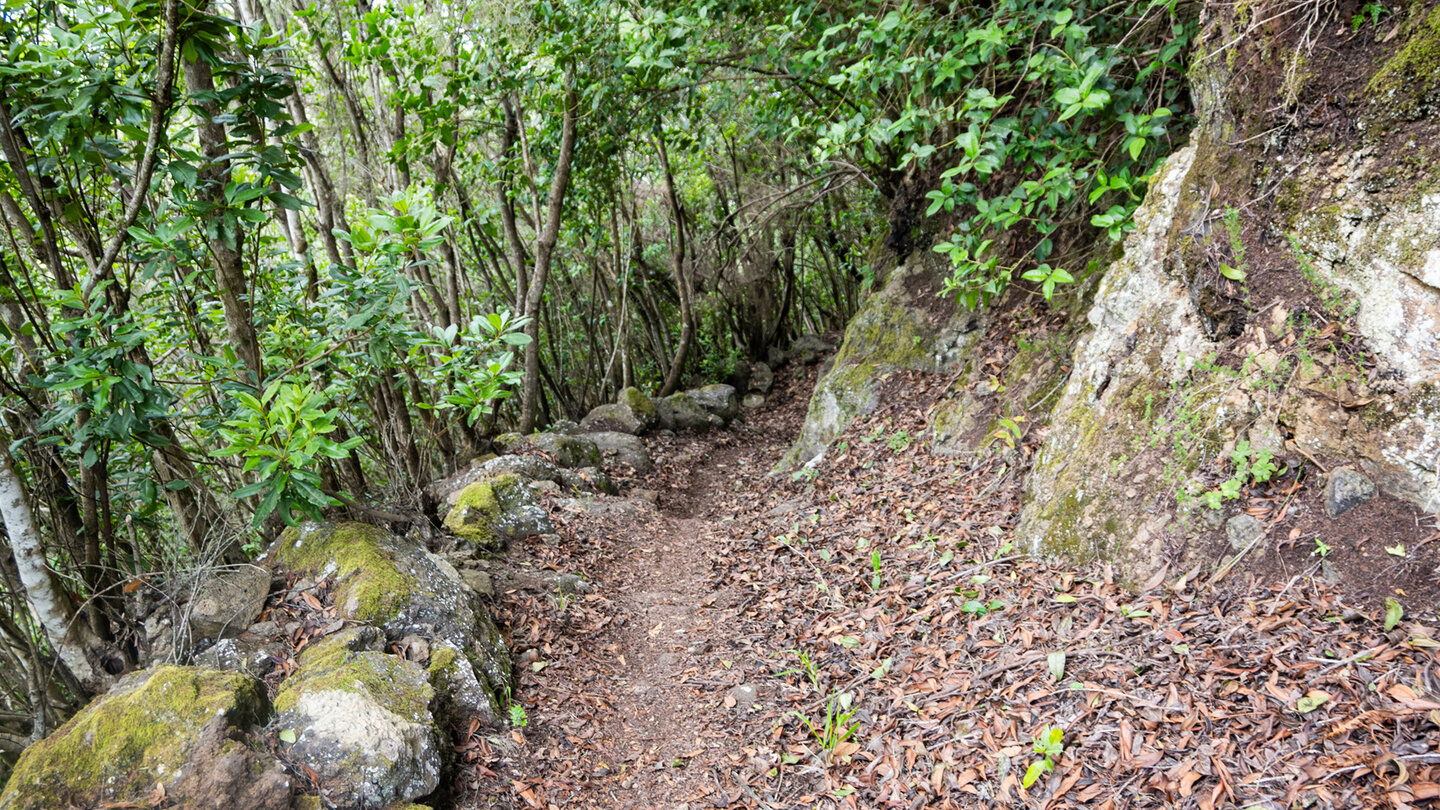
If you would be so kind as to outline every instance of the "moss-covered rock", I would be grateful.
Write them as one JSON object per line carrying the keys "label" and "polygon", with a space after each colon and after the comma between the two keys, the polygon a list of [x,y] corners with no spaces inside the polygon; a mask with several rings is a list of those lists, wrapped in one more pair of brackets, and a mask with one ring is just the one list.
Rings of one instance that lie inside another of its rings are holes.
{"label": "moss-covered rock", "polygon": [[531,434],[527,440],[529,445],[551,456],[559,467],[572,469],[599,466],[602,462],[601,452],[592,439],[582,435],[572,435],[550,432]]}
{"label": "moss-covered rock", "polygon": [[800,436],[775,469],[784,472],[814,460],[858,415],[874,410],[882,377],[897,370],[958,371],[965,355],[980,335],[969,313],[957,313],[952,306],[934,296],[941,268],[927,252],[919,252],[891,273],[883,290],[869,297],[848,326],[831,368],[817,383]]}
{"label": "moss-covered rock", "polygon": [[642,392],[632,386],[620,392],[616,403],[599,406],[591,411],[581,422],[581,428],[586,431],[601,430],[613,430],[641,436],[659,425],[659,414],[655,403]]}
{"label": "moss-covered rock", "polygon": [[659,425],[666,430],[688,430],[703,431],[715,427],[721,427],[725,424],[723,419],[712,414],[688,392],[678,392],[655,402],[659,416]]}
{"label": "moss-covered rock", "polygon": [[382,625],[397,617],[416,585],[414,577],[396,564],[399,551],[395,538],[383,529],[360,523],[329,525],[308,523],[284,531],[267,553],[267,557],[284,570],[334,578],[336,585],[334,599],[345,617],[358,621]]}
{"label": "moss-covered rock", "polygon": [[[26,748],[0,798],[4,810],[46,810],[63,807],[96,807],[105,802],[145,802],[157,783],[165,784],[170,794],[194,797],[191,807],[282,808],[289,806],[291,787],[273,759],[248,750],[240,739],[245,731],[269,718],[270,707],[263,684],[246,674],[191,667],[163,666],[129,675],[48,737]],[[230,795],[205,798],[192,788],[199,779],[208,779],[210,787],[231,791]],[[241,780],[231,779],[238,769]]]}
{"label": "moss-covered rock", "polygon": [[337,634],[302,652],[299,669],[283,683],[274,703],[278,713],[268,728],[277,736],[292,731],[296,741],[287,748],[286,757],[315,771],[327,788],[327,798],[338,808],[349,810],[409,801],[431,794],[439,786],[442,754],[430,706],[435,694],[428,673],[417,664],[377,651],[384,638],[372,628],[356,628]]}
{"label": "moss-covered rock", "polygon": [[[270,552],[280,567],[314,576],[335,576],[335,601],[344,617],[377,625],[391,641],[410,635],[446,641],[463,650],[476,671],[483,676],[482,684],[497,712],[501,698],[511,689],[512,667],[509,652],[496,625],[451,563],[404,538],[364,524],[306,525],[287,531]],[[348,567],[358,561],[363,567]]]}
{"label": "moss-covered rock", "polygon": [[511,540],[554,531],[553,525],[540,505],[534,492],[518,474],[504,474],[476,481],[463,489],[444,522],[446,529],[456,535],[472,542],[482,549],[500,550]]}

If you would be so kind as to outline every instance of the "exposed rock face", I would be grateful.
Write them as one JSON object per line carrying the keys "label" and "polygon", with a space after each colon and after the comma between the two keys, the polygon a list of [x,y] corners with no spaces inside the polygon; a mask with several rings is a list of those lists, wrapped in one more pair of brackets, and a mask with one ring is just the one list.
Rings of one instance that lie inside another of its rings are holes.
{"label": "exposed rock face", "polygon": [[582,429],[586,431],[610,430],[628,433],[635,435],[642,435],[657,427],[659,419],[655,403],[638,389],[631,387],[621,391],[616,403],[597,407],[590,412],[581,422]]}
{"label": "exposed rock face", "polygon": [[[452,506],[456,504],[467,486],[478,481],[514,474],[527,482],[549,481],[564,489],[591,492],[612,492],[615,488],[606,475],[595,467],[587,467],[577,470],[562,468],[536,455],[505,455],[489,459],[447,479],[435,486],[437,496],[443,496]],[[521,444],[523,450],[523,437],[513,433]]]}
{"label": "exposed rock face", "polygon": [[47,810],[66,806],[97,807],[107,802],[130,802],[149,807],[148,797],[158,782],[166,786],[167,794],[187,807],[250,810],[284,810],[290,806],[292,788],[279,763],[236,742],[253,726],[264,723],[271,711],[263,684],[246,674],[193,667],[162,666],[129,675],[48,737],[30,746],[20,757],[0,799],[4,810]]}
{"label": "exposed rock face", "polygon": [[[1099,558],[1117,561],[1130,575],[1140,577],[1163,564],[1158,543],[1162,530],[1174,519],[1174,499],[1151,512],[1126,493],[1155,494],[1151,469],[1138,470],[1127,464],[1132,438],[1147,435],[1145,397],[1164,396],[1168,386],[1183,379],[1196,362],[1214,351],[1182,279],[1174,276],[1164,260],[1175,249],[1169,235],[1183,182],[1195,159],[1194,146],[1174,153],[1150,184],[1150,193],[1135,217],[1136,227],[1127,240],[1124,256],[1112,264],[1102,279],[1087,318],[1093,329],[1079,340],[1073,354],[1073,370],[1053,410],[1049,431],[1029,479],[1029,495],[1016,533],[1032,552],[1089,560]],[[1207,401],[1205,405],[1212,413],[1226,405]]]}
{"label": "exposed rock face", "polygon": [[262,609],[269,591],[270,575],[265,569],[251,565],[241,565],[220,572],[202,582],[190,603],[189,620],[192,637],[218,639],[236,636],[250,626]]}
{"label": "exposed rock face", "polygon": [[589,433],[587,437],[594,442],[607,462],[625,465],[637,473],[644,474],[653,471],[653,462],[643,439],[630,434],[612,431]]}
{"label": "exposed rock face", "polygon": [[377,651],[384,639],[370,627],[346,631],[309,648],[300,656],[300,669],[284,682],[276,700],[277,714],[270,726],[276,733],[292,730],[297,739],[286,753],[290,759],[316,771],[332,805],[347,810],[390,805],[428,795],[440,785],[441,753],[430,706],[434,693],[428,673],[415,663]]}
{"label": "exposed rock face", "polygon": [[832,368],[817,383],[799,439],[777,467],[777,471],[788,471],[814,460],[856,416],[874,410],[883,374],[904,369],[955,372],[961,368],[967,351],[980,336],[973,314],[958,312],[934,296],[941,268],[933,254],[917,253],[890,274],[884,289],[868,298],[860,312],[850,322]]}
{"label": "exposed rock face", "polygon": [[503,548],[508,541],[533,535],[553,532],[554,528],[532,489],[528,487],[519,475],[507,474],[477,481],[469,485],[462,491],[444,523],[447,530],[474,543],[480,548],[494,550]]}

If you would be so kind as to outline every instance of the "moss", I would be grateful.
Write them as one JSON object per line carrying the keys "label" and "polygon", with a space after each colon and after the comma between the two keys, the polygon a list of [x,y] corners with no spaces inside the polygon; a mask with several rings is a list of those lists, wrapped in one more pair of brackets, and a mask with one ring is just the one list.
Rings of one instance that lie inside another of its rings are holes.
{"label": "moss", "polygon": [[931,335],[926,332],[917,321],[916,312],[888,295],[882,294],[871,297],[847,327],[842,344],[835,358],[835,367],[839,369],[842,365],[887,366],[909,369],[921,369],[930,367]]}
{"label": "moss", "polygon": [[636,387],[628,387],[620,392],[618,402],[627,406],[635,415],[642,417],[642,421],[654,422],[658,415],[653,401]]}
{"label": "moss", "polygon": [[425,722],[434,691],[427,678],[419,689],[414,689],[409,681],[396,672],[407,663],[397,657],[377,652],[353,649],[359,637],[359,630],[351,630],[331,637],[305,650],[300,657],[298,671],[283,683],[275,699],[275,710],[282,712],[293,709],[303,694],[331,690],[367,694],[387,709],[413,722]]}
{"label": "moss", "polygon": [[432,654],[427,670],[433,683],[435,678],[448,675],[454,671],[456,662],[459,657],[455,649],[448,647],[441,647]]}
{"label": "moss", "polygon": [[1440,80],[1440,6],[1431,9],[1426,18],[1413,28],[1404,46],[1382,65],[1367,85],[1366,92],[1372,99],[1385,100],[1400,98],[1418,100],[1430,92]]}
{"label": "moss", "polygon": [[397,568],[391,553],[385,547],[392,539],[384,530],[364,524],[346,523],[329,528],[300,530],[296,528],[287,529],[278,543],[275,560],[285,569],[315,575],[328,574],[334,576],[338,584],[335,595],[335,603],[341,606],[347,617],[361,621],[381,624],[397,616],[415,585],[414,580]]}
{"label": "moss", "polygon": [[49,808],[100,798],[94,792],[104,786],[107,799],[142,797],[158,782],[177,778],[185,766],[193,744],[204,728],[216,721],[243,728],[264,721],[269,709],[263,685],[246,674],[192,667],[164,666],[131,676],[139,684],[132,688],[125,682],[110,694],[93,702],[52,735],[28,747],[17,762],[0,804],[7,808]]}

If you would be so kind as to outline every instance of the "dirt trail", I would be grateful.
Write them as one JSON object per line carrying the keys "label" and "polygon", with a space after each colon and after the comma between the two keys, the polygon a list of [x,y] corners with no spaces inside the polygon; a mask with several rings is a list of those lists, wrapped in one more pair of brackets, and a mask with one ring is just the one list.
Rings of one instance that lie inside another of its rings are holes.
{"label": "dirt trail", "polygon": [[[733,589],[720,587],[714,562],[724,546],[716,533],[726,516],[723,495],[764,476],[792,437],[804,403],[803,391],[784,391],[772,398],[773,407],[724,432],[650,439],[657,472],[626,483],[629,497],[551,501],[561,542],[512,550],[509,562],[519,568],[581,574],[594,588],[585,594],[563,595],[513,589],[498,595],[496,611],[508,627],[521,675],[517,696],[528,711],[527,724],[503,738],[485,740],[478,780],[459,798],[456,807],[551,808],[601,807],[688,810],[729,805],[727,772],[741,746],[740,729],[750,707],[735,704],[730,690],[742,684],[744,640],[733,635],[739,623]],[[653,492],[658,508],[645,499],[645,491]]]}

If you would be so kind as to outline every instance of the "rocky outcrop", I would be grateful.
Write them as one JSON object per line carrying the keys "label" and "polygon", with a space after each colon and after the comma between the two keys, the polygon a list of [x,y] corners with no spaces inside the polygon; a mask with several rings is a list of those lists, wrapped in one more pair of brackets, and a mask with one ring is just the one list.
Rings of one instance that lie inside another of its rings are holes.
{"label": "rocky outcrop", "polygon": [[[1165,259],[1175,248],[1169,237],[1182,186],[1196,155],[1192,146],[1172,155],[1153,181],[1145,203],[1135,216],[1136,227],[1127,240],[1124,255],[1107,269],[1086,318],[1092,329],[1081,337],[1073,353],[1073,369],[1053,409],[1049,430],[1030,476],[1018,534],[1023,544],[1034,553],[1066,556],[1080,560],[1106,559],[1119,562],[1127,572],[1149,572],[1162,564],[1159,541],[1167,524],[1174,520],[1175,500],[1156,485],[1168,461],[1136,463],[1136,440],[1147,446],[1156,397],[1167,400],[1171,385],[1186,379],[1196,363],[1215,352],[1181,278],[1177,278]],[[1237,419],[1236,406],[1223,400],[1218,389],[1202,389],[1201,399],[1191,403],[1208,427]],[[1158,495],[1160,508],[1147,509],[1150,500]]]}
{"label": "rocky outcrop", "polygon": [[[785,472],[815,460],[855,417],[875,409],[883,375],[902,369],[954,373],[962,369],[966,352],[978,340],[977,318],[969,312],[960,312],[935,296],[943,269],[932,255],[918,252],[890,273],[883,290],[870,296],[848,326],[832,367],[818,380],[799,438],[777,467],[777,471]],[[819,353],[823,341],[805,344]]]}
{"label": "rocky outcrop", "polygon": [[477,709],[490,721],[498,721],[511,686],[512,670],[509,653],[497,627],[454,567],[443,558],[386,531],[363,524],[318,525],[308,524],[286,531],[267,554],[286,571],[335,578],[334,600],[342,618],[375,626],[392,642],[413,635],[432,641],[447,641],[464,651],[490,699]]}
{"label": "rocky outcrop", "polygon": [[234,810],[286,810],[291,805],[292,785],[277,761],[244,745],[251,728],[265,722],[271,711],[264,684],[246,674],[193,667],[162,666],[128,675],[48,737],[28,747],[18,761],[0,799],[3,810],[48,810],[61,807],[148,806],[158,784],[177,806]]}

